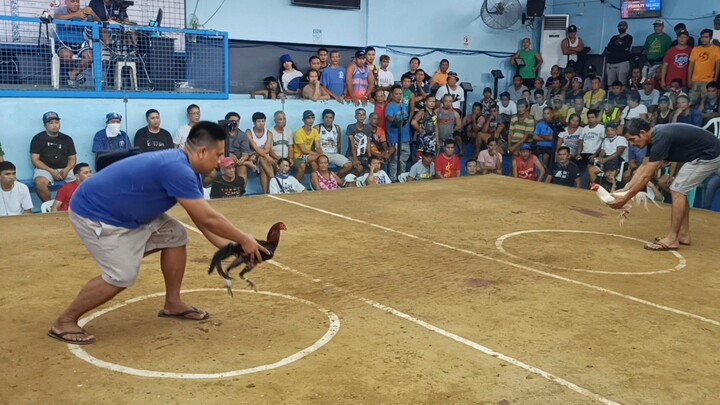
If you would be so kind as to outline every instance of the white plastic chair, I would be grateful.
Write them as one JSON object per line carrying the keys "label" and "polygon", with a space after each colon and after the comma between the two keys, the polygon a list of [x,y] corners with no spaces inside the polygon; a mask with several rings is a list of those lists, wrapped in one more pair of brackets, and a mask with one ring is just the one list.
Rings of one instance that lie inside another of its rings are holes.
{"label": "white plastic chair", "polygon": [[711,119],[710,119],[707,124],[702,128],[708,130],[711,132],[713,132],[716,137],[720,138],[720,117],[716,117]]}
{"label": "white plastic chair", "polygon": [[406,173],[401,173],[398,177],[398,179],[400,183],[404,183],[408,181],[409,176],[409,172],[404,172]]}
{"label": "white plastic chair", "polygon": [[209,200],[211,199],[210,195],[211,191],[211,187],[206,187],[208,188],[204,188],[204,198],[205,200]]}
{"label": "white plastic chair", "polygon": [[41,213],[50,213],[55,200],[48,200],[50,201],[43,202],[41,205]]}

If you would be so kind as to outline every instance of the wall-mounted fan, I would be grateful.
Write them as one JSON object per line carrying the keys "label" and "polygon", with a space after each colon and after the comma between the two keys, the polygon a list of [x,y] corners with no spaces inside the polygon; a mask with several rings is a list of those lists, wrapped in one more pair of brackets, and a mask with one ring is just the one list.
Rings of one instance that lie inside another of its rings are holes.
{"label": "wall-mounted fan", "polygon": [[522,7],[519,0],[484,0],[481,11],[480,16],[479,16],[488,27],[495,29],[507,29],[514,25],[521,17],[522,11]]}

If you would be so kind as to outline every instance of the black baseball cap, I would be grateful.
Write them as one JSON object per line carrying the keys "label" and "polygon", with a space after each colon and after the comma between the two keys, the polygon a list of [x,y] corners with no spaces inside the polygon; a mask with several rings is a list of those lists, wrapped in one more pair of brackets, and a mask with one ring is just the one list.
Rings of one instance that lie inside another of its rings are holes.
{"label": "black baseball cap", "polygon": [[47,124],[49,122],[53,120],[60,120],[60,119],[59,115],[55,112],[54,111],[50,111],[43,114],[43,124]]}
{"label": "black baseball cap", "polygon": [[365,58],[366,56],[366,51],[363,49],[361,49],[356,51],[354,57],[357,58]]}
{"label": "black baseball cap", "polygon": [[571,25],[567,28],[567,32],[569,33],[572,32],[576,32],[578,31],[576,26],[575,25]]}

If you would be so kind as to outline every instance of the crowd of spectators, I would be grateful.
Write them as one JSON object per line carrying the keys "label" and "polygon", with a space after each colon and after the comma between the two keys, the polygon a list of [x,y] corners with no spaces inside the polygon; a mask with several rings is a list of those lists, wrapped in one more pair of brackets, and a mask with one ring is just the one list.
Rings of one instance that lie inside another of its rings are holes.
{"label": "crowd of spectators", "polygon": [[[309,59],[307,73],[302,73],[289,55],[282,55],[279,76],[265,78],[265,88],[252,94],[271,99],[293,97],[355,104],[355,122],[336,123],[334,110],[326,107],[318,121],[311,109],[290,121],[303,123],[294,129],[283,111],[274,112],[271,125],[263,112],[253,113],[251,127],[242,131],[240,114],[228,111],[222,123],[227,133],[226,152],[215,171],[204,177],[211,199],[244,196],[250,174],[257,174],[263,193],[287,193],[384,184],[477,175],[503,174],[525,179],[581,188],[595,182],[612,191],[623,187],[648,153],[627,143],[622,131],[628,119],[641,118],[654,125],[675,122],[701,126],[720,115],[718,89],[720,77],[720,43],[710,28],[701,31],[698,46],[682,24],[675,26],[675,40],[665,33],[663,20],[657,20],[644,45],[645,63],[632,66],[630,54],[633,38],[627,33],[628,23],[621,21],[606,50],[605,81],[593,65],[586,66],[584,78],[580,70],[584,47],[576,26],[570,26],[561,48],[567,59],[566,67],[552,66],[549,78],[537,77],[544,60],[527,37],[510,61],[518,70],[510,87],[497,96],[488,87],[466,116],[462,113],[466,97],[448,60],[443,59],[432,76],[424,71],[419,58],[413,58],[398,83],[389,69],[390,57],[381,54],[379,67],[375,65],[376,51],[371,47],[356,51],[352,62],[344,67],[338,51],[321,48]],[[77,162],[73,139],[60,131],[60,116],[49,111],[41,117],[45,128],[31,141],[30,154],[34,169],[35,193],[44,202],[51,199],[50,186],[65,181],[52,210],[64,210],[76,186],[92,175],[89,164]],[[146,112],[147,125],[136,132],[133,142],[121,128],[122,115],[108,112],[105,127],[95,134],[92,151],[97,156],[138,147],[143,153],[183,147],[190,129],[201,120],[200,107],[192,103],[187,109],[187,123],[171,134],[161,127],[160,114],[155,108]],[[0,215],[22,214],[32,209],[28,187],[15,180],[15,166],[4,161],[0,173],[3,200]],[[680,167],[669,161],[654,183],[660,197]],[[720,184],[720,175],[708,179],[703,207],[708,209]],[[716,33],[720,26],[720,16],[714,19]],[[0,145],[0,162],[4,154]]]}

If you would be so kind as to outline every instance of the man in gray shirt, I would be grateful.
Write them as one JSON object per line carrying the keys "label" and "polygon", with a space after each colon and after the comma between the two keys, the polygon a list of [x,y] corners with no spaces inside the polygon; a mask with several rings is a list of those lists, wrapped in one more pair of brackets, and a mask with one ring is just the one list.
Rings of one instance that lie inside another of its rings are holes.
{"label": "man in gray shirt", "polygon": [[528,89],[523,83],[522,77],[519,75],[515,75],[513,78],[513,85],[510,86],[507,91],[510,95],[510,99],[516,103],[523,98],[523,91]]}
{"label": "man in gray shirt", "polygon": [[239,130],[240,120],[240,115],[235,112],[228,112],[225,117],[227,123],[225,128],[227,135],[226,147],[227,149],[227,156],[233,159],[235,164],[236,175],[242,177],[247,185],[248,170],[255,171],[256,169],[255,161],[257,156],[252,153],[247,135],[244,131]]}

